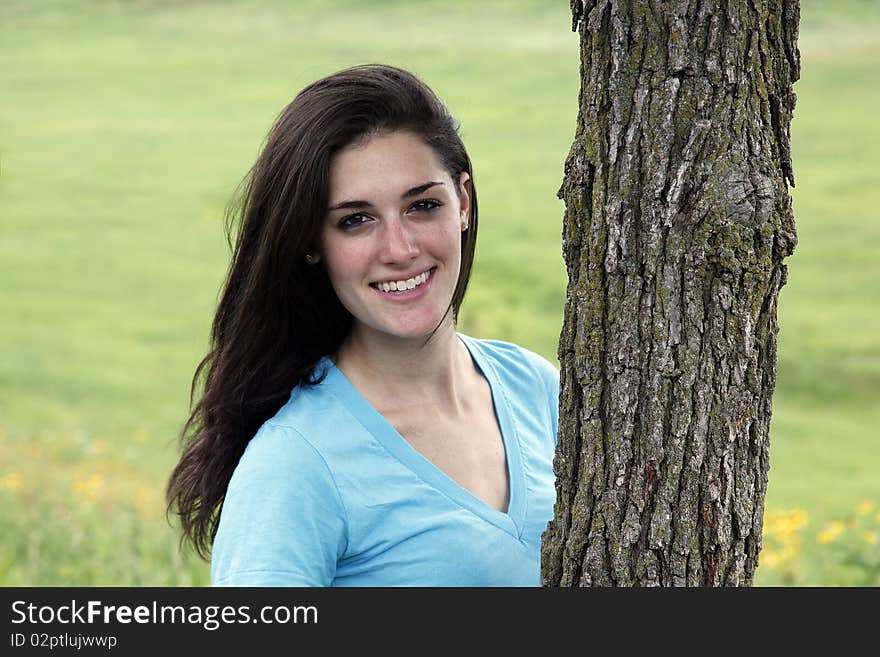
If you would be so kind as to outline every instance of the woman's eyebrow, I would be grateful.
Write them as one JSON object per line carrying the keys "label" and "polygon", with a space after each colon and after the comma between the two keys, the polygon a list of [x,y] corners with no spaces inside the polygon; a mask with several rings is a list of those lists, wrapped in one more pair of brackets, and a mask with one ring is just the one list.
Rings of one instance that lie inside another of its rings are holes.
{"label": "woman's eyebrow", "polygon": [[437,185],[442,185],[443,183],[439,181],[431,181],[418,186],[412,188],[405,193],[402,198],[407,198],[419,195],[420,194]]}
{"label": "woman's eyebrow", "polygon": [[[328,208],[328,212],[341,209],[360,208],[371,208],[373,204],[364,200],[348,200],[333,205]],[[437,185],[443,185],[442,181],[430,181],[414,187],[405,192],[401,198],[408,198],[416,196]]]}

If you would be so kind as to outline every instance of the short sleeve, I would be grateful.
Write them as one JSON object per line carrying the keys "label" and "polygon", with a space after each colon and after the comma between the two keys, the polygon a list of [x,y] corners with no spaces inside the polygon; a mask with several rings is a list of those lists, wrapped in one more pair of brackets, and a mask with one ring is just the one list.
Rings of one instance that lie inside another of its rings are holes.
{"label": "short sleeve", "polygon": [[224,500],[217,533],[212,548],[211,579],[214,586],[330,586],[335,575],[336,565],[346,546],[346,515],[339,493],[327,464],[315,448],[295,429],[266,422],[250,442],[233,474]]}

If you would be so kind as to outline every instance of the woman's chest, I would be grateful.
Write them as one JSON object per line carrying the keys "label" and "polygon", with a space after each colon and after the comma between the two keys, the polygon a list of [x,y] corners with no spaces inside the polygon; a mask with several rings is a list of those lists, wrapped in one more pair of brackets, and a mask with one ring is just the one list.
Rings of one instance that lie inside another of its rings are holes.
{"label": "woman's chest", "polygon": [[396,430],[412,447],[452,480],[491,507],[502,512],[507,512],[510,496],[510,486],[504,441],[491,405],[486,411],[472,413],[455,421],[450,421],[443,418],[413,415],[395,419],[392,423]]}
{"label": "woman's chest", "polygon": [[[522,418],[500,417],[508,443],[506,453],[496,418],[474,418],[463,424],[442,421],[405,423],[394,417],[395,426],[409,435],[405,438],[388,424],[373,426],[373,434],[353,426],[337,449],[326,455],[347,514],[346,548],[338,563],[337,584],[392,585],[402,583],[432,585],[538,585],[540,539],[553,513],[555,491],[552,467],[553,449],[552,431],[546,419],[534,414]],[[510,495],[505,513],[480,496],[480,479],[493,472],[496,489],[503,480]]]}

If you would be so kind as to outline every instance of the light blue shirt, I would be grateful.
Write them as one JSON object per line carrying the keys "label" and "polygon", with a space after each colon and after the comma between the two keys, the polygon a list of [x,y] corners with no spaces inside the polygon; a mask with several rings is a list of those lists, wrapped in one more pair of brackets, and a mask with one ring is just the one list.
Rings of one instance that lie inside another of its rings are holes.
{"label": "light blue shirt", "polygon": [[249,443],[231,479],[223,505],[211,563],[212,584],[220,586],[540,586],[540,538],[552,516],[556,493],[552,464],[556,443],[559,377],[557,369],[541,356],[510,343],[476,339],[458,334],[490,386],[507,459],[510,490],[507,514],[495,509],[457,483],[410,445],[326,357],[318,365],[328,373],[320,385],[295,388],[288,403],[264,424]]}

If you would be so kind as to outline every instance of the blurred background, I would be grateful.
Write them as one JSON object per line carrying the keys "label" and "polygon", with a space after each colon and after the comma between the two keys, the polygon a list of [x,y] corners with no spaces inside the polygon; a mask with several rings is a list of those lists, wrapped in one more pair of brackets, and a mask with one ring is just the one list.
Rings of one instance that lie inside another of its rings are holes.
{"label": "blurred background", "polygon": [[[223,233],[223,209],[251,165],[275,116],[305,84],[357,62],[385,62],[411,69],[432,86],[458,117],[474,163],[481,212],[478,254],[459,329],[472,335],[512,340],[555,360],[566,281],[561,255],[562,202],[555,198],[575,126],[580,62],[567,0],[320,1],[4,0],[0,3],[0,585],[207,585],[208,565],[178,548],[178,530],[164,519],[164,486],[178,453],[177,435],[188,413],[190,379],[208,344],[209,325],[230,254]],[[880,585],[880,407],[880,226],[880,132],[874,118],[880,103],[880,2],[802,0],[801,49],[803,71],[792,130],[796,188],[792,191],[800,241],[779,304],[779,365],[771,432],[771,468],[765,520],[765,540],[756,585]]]}

